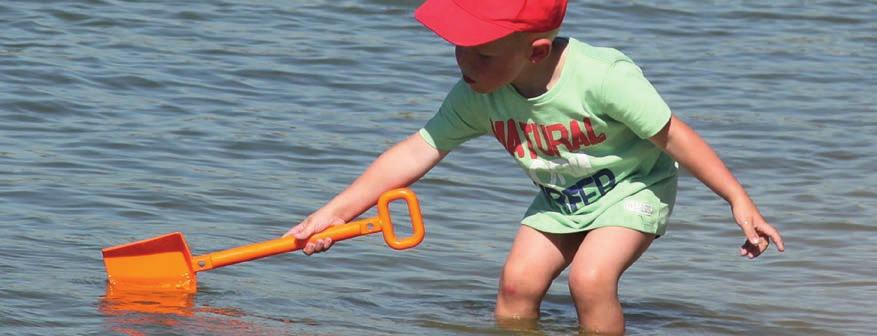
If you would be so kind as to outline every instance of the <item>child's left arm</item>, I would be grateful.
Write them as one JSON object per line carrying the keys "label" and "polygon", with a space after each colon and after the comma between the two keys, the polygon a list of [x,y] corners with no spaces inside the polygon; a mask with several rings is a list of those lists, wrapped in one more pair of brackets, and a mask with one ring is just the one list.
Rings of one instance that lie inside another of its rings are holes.
{"label": "child's left arm", "polygon": [[725,199],[731,206],[734,218],[747,238],[740,250],[740,255],[755,258],[767,249],[770,240],[774,241],[779,252],[784,251],[784,244],[778,231],[765,221],[754,203],[740,184],[709,145],[689,126],[673,115],[670,120],[659,133],[649,139],[672,157],[718,195]]}

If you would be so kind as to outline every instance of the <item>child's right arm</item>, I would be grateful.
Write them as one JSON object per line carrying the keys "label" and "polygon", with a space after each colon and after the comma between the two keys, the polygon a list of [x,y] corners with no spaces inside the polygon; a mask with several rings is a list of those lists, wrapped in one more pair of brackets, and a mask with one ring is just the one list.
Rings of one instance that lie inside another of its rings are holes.
{"label": "child's right arm", "polygon": [[743,232],[746,238],[740,250],[740,255],[752,258],[757,257],[766,250],[771,240],[775,242],[778,251],[784,251],[784,243],[778,230],[766,221],[748,194],[715,152],[694,130],[681,120],[673,115],[662,130],[651,139],[657,146],[666,152],[690,172],[718,195],[726,200],[731,207],[733,216]]}
{"label": "child's right arm", "polygon": [[[297,239],[305,239],[316,233],[320,232],[332,225],[342,224],[358,216],[374,205],[381,194],[392,189],[409,185],[424,175],[448,154],[429,145],[419,134],[415,133],[384,152],[350,185],[328,203],[310,215],[303,221],[286,232],[283,237],[292,235]],[[329,248],[333,242],[327,238],[305,246],[304,253],[309,255],[315,252],[321,252]]]}

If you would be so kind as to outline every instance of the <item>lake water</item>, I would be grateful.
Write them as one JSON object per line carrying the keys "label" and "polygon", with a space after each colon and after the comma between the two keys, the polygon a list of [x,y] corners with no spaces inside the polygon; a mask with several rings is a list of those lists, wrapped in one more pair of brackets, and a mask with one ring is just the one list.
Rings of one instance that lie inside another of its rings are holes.
{"label": "lake water", "polygon": [[[461,147],[413,187],[422,202],[428,236],[415,250],[393,251],[377,235],[340,243],[328,253],[309,257],[297,252],[201,273],[198,295],[159,302],[159,312],[142,311],[106,300],[101,248],[182,230],[194,252],[199,254],[277,237],[341,190],[383,150],[424,125],[458,77],[452,47],[418,24],[411,15],[420,1],[129,1],[94,0],[86,1],[5,1],[0,4],[0,277],[0,335],[492,335],[501,334],[492,317],[498,275],[522,213],[537,191],[494,139],[481,137]],[[713,145],[749,191],[766,217],[782,231],[788,250],[751,261],[736,255],[742,237],[726,204],[690,175],[682,173],[678,202],[667,233],[625,274],[620,289],[630,335],[866,335],[877,329],[877,181],[874,175],[877,153],[877,3],[870,1],[786,1],[766,2],[720,1],[571,1],[562,34],[597,45],[619,48],[639,63],[677,115],[691,124]],[[578,323],[563,273],[544,300],[540,329],[529,334],[575,335]]]}

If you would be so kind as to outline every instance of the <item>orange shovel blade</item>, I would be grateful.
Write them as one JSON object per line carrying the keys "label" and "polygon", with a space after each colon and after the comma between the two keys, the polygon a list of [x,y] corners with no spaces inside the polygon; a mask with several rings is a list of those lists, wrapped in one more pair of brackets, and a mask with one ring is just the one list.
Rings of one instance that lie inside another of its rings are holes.
{"label": "orange shovel blade", "polygon": [[179,231],[169,234],[122,245],[107,248],[102,250],[110,287],[121,290],[163,290],[180,291],[194,293],[196,289],[196,275],[192,265],[192,256],[183,236]]}

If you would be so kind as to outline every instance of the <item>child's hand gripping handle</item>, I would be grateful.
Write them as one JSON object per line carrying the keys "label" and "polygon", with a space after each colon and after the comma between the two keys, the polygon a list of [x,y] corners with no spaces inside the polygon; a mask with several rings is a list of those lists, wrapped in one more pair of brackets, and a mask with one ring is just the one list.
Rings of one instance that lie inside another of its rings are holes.
{"label": "child's hand gripping handle", "polygon": [[[193,265],[196,272],[217,268],[251,260],[301,249],[309,242],[314,242],[320,239],[331,238],[334,242],[383,231],[386,244],[392,248],[399,250],[410,248],[419,244],[425,236],[425,230],[422,219],[419,203],[414,192],[407,188],[400,188],[383,193],[379,198],[377,205],[378,216],[333,226],[304,240],[297,240],[291,237],[286,237],[248,245],[212,253],[206,255],[193,257]],[[407,204],[412,225],[412,233],[409,237],[399,240],[396,235],[389,210],[389,202],[403,198]]]}

